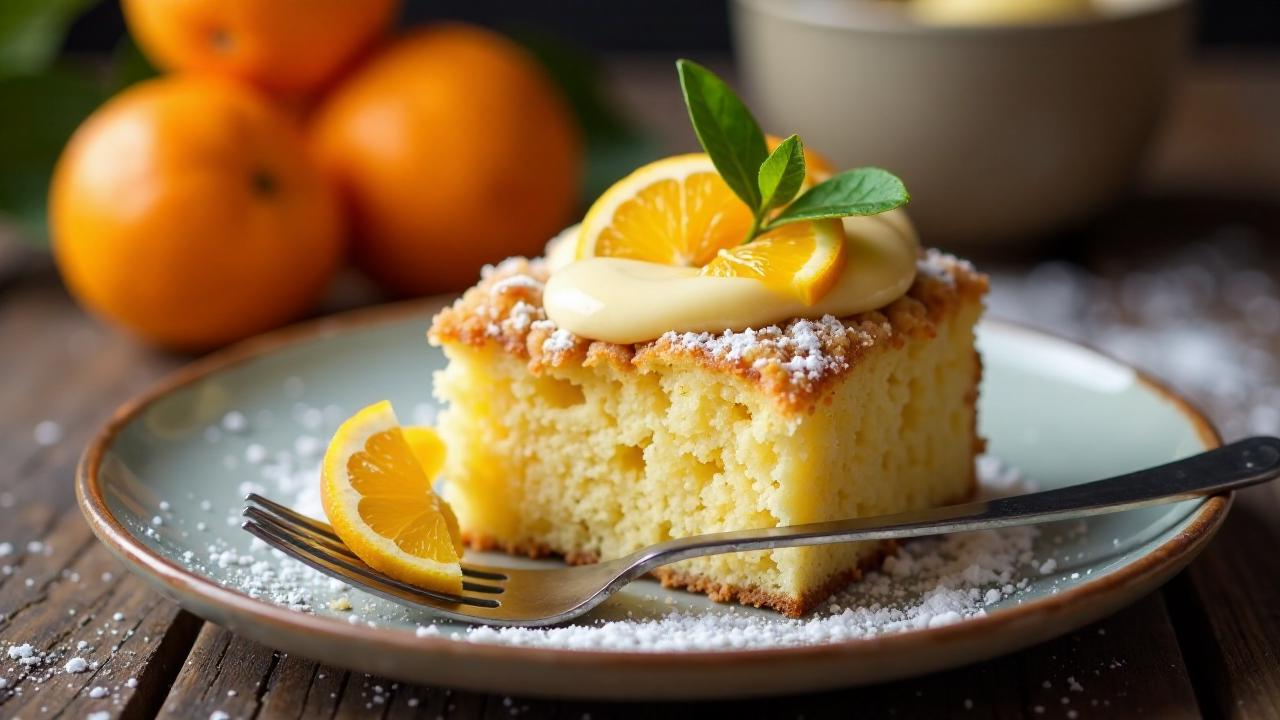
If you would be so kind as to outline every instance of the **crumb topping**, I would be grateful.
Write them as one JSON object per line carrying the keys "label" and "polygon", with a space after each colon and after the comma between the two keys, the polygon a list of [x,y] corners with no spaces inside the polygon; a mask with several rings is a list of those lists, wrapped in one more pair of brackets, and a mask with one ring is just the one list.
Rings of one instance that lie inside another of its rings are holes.
{"label": "crumb topping", "polygon": [[961,298],[978,299],[986,292],[986,278],[965,261],[933,249],[921,252],[917,277],[909,293],[884,308],[843,318],[827,315],[817,319],[798,318],[783,324],[714,333],[668,332],[654,341],[627,346],[580,338],[547,318],[541,296],[550,271],[542,259],[511,258],[482,270],[480,282],[435,317],[428,337],[436,344],[459,343],[479,347],[492,344],[527,361],[532,372],[573,362],[585,365],[608,362],[640,369],[690,362],[733,373],[758,383],[784,406],[808,407],[827,383],[853,367],[861,356],[882,345],[893,346],[914,335],[935,333],[934,322]]}

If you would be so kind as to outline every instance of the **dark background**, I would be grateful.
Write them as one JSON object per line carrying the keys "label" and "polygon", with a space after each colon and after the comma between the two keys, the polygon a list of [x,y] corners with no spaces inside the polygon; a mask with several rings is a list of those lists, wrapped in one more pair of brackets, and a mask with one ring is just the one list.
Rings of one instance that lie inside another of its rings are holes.
{"label": "dark background", "polygon": [[[431,19],[459,19],[510,30],[533,30],[549,32],[574,45],[597,52],[640,52],[648,50],[689,50],[728,51],[730,45],[726,2],[713,0],[405,0],[402,19],[410,24]],[[1199,19],[1197,39],[1200,46],[1239,46],[1255,48],[1280,48],[1280,0],[1201,0],[1197,3]],[[125,29],[117,1],[104,0],[74,23],[66,43],[71,51],[110,51]]]}

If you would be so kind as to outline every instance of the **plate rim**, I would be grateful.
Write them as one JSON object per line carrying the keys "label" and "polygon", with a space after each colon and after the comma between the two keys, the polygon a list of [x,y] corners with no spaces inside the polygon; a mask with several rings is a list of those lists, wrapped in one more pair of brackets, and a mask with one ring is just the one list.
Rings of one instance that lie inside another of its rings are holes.
{"label": "plate rim", "polygon": [[[178,390],[227,369],[309,341],[357,329],[391,324],[411,316],[436,312],[458,296],[449,294],[367,307],[304,321],[238,342],[174,370],[117,407],[84,449],[76,468],[75,487],[78,504],[93,534],[132,569],[156,584],[185,608],[200,615],[184,597],[189,592],[211,606],[289,631],[316,634],[330,641],[393,646],[404,652],[481,660],[496,659],[542,665],[607,665],[671,669],[675,663],[692,666],[767,663],[802,658],[813,660],[908,649],[913,645],[930,646],[973,638],[1001,626],[1049,614],[1088,600],[1096,600],[1122,585],[1138,584],[1190,560],[1215,535],[1232,502],[1232,493],[1204,498],[1182,531],[1122,568],[1068,589],[991,614],[944,626],[825,644],[731,650],[655,651],[550,648],[490,643],[461,642],[442,636],[420,636],[403,630],[351,624],[334,618],[295,611],[227,588],[166,558],[137,540],[111,512],[104,499],[99,473],[105,453],[121,430],[151,405]],[[1150,374],[1082,342],[1023,324],[986,316],[982,324],[1079,348],[1133,371],[1136,380],[1165,399],[1190,422],[1206,450],[1223,444],[1218,430],[1193,403]]]}

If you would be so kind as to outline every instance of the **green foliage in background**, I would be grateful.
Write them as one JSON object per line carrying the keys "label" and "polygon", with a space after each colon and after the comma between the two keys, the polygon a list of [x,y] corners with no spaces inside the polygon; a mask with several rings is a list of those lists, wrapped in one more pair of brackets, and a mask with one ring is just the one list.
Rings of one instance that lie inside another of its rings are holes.
{"label": "green foliage in background", "polygon": [[0,116],[0,211],[17,223],[24,236],[41,243],[46,236],[46,197],[53,165],[61,149],[76,127],[100,102],[104,96],[99,86],[78,74],[60,70],[48,70],[40,73],[0,78],[0,103],[10,110]]}
{"label": "green foliage in background", "polygon": [[66,141],[83,119],[115,91],[155,73],[130,40],[124,39],[107,64],[80,62],[59,55],[69,25],[92,4],[92,0],[0,0],[0,106],[6,109],[0,116],[0,217],[17,225],[24,237],[42,245],[47,238],[46,199],[52,169]]}
{"label": "green foliage in background", "polygon": [[4,0],[0,5],[0,75],[42,73],[51,66],[61,46],[67,28],[94,0]]}

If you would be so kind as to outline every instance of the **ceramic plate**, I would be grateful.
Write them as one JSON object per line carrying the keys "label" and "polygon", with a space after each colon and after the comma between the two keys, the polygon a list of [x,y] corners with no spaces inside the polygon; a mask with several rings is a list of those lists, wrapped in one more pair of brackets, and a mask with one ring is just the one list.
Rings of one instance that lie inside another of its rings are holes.
{"label": "ceramic plate", "polygon": [[[119,410],[84,454],[76,480],[81,507],[96,534],[133,569],[191,612],[274,647],[345,667],[416,682],[519,695],[644,699],[737,696],[807,691],[905,677],[985,659],[1055,637],[1107,615],[1158,587],[1202,550],[1224,518],[1230,498],[1220,497],[1111,515],[1043,529],[1030,553],[1053,563],[1034,560],[1021,587],[992,601],[983,614],[955,623],[922,623],[919,629],[847,639],[827,636],[823,644],[691,650],[675,636],[673,649],[647,651],[520,646],[480,640],[458,625],[431,625],[431,617],[329,582],[252,544],[237,521],[243,492],[252,489],[305,504],[314,492],[314,460],[334,424],[353,409],[389,397],[404,419],[428,420],[434,411],[429,376],[444,360],[423,338],[437,301],[373,309],[299,326],[241,344],[183,369]],[[979,333],[986,370],[980,405],[981,428],[994,454],[1045,488],[1082,482],[1172,460],[1219,444],[1213,428],[1186,403],[1129,367],[1067,341],[1010,325],[986,322]],[[620,619],[633,623],[666,616],[776,620],[764,612],[723,606],[643,580],[594,612],[584,624]],[[512,562],[504,557],[482,557],[480,563]]]}

